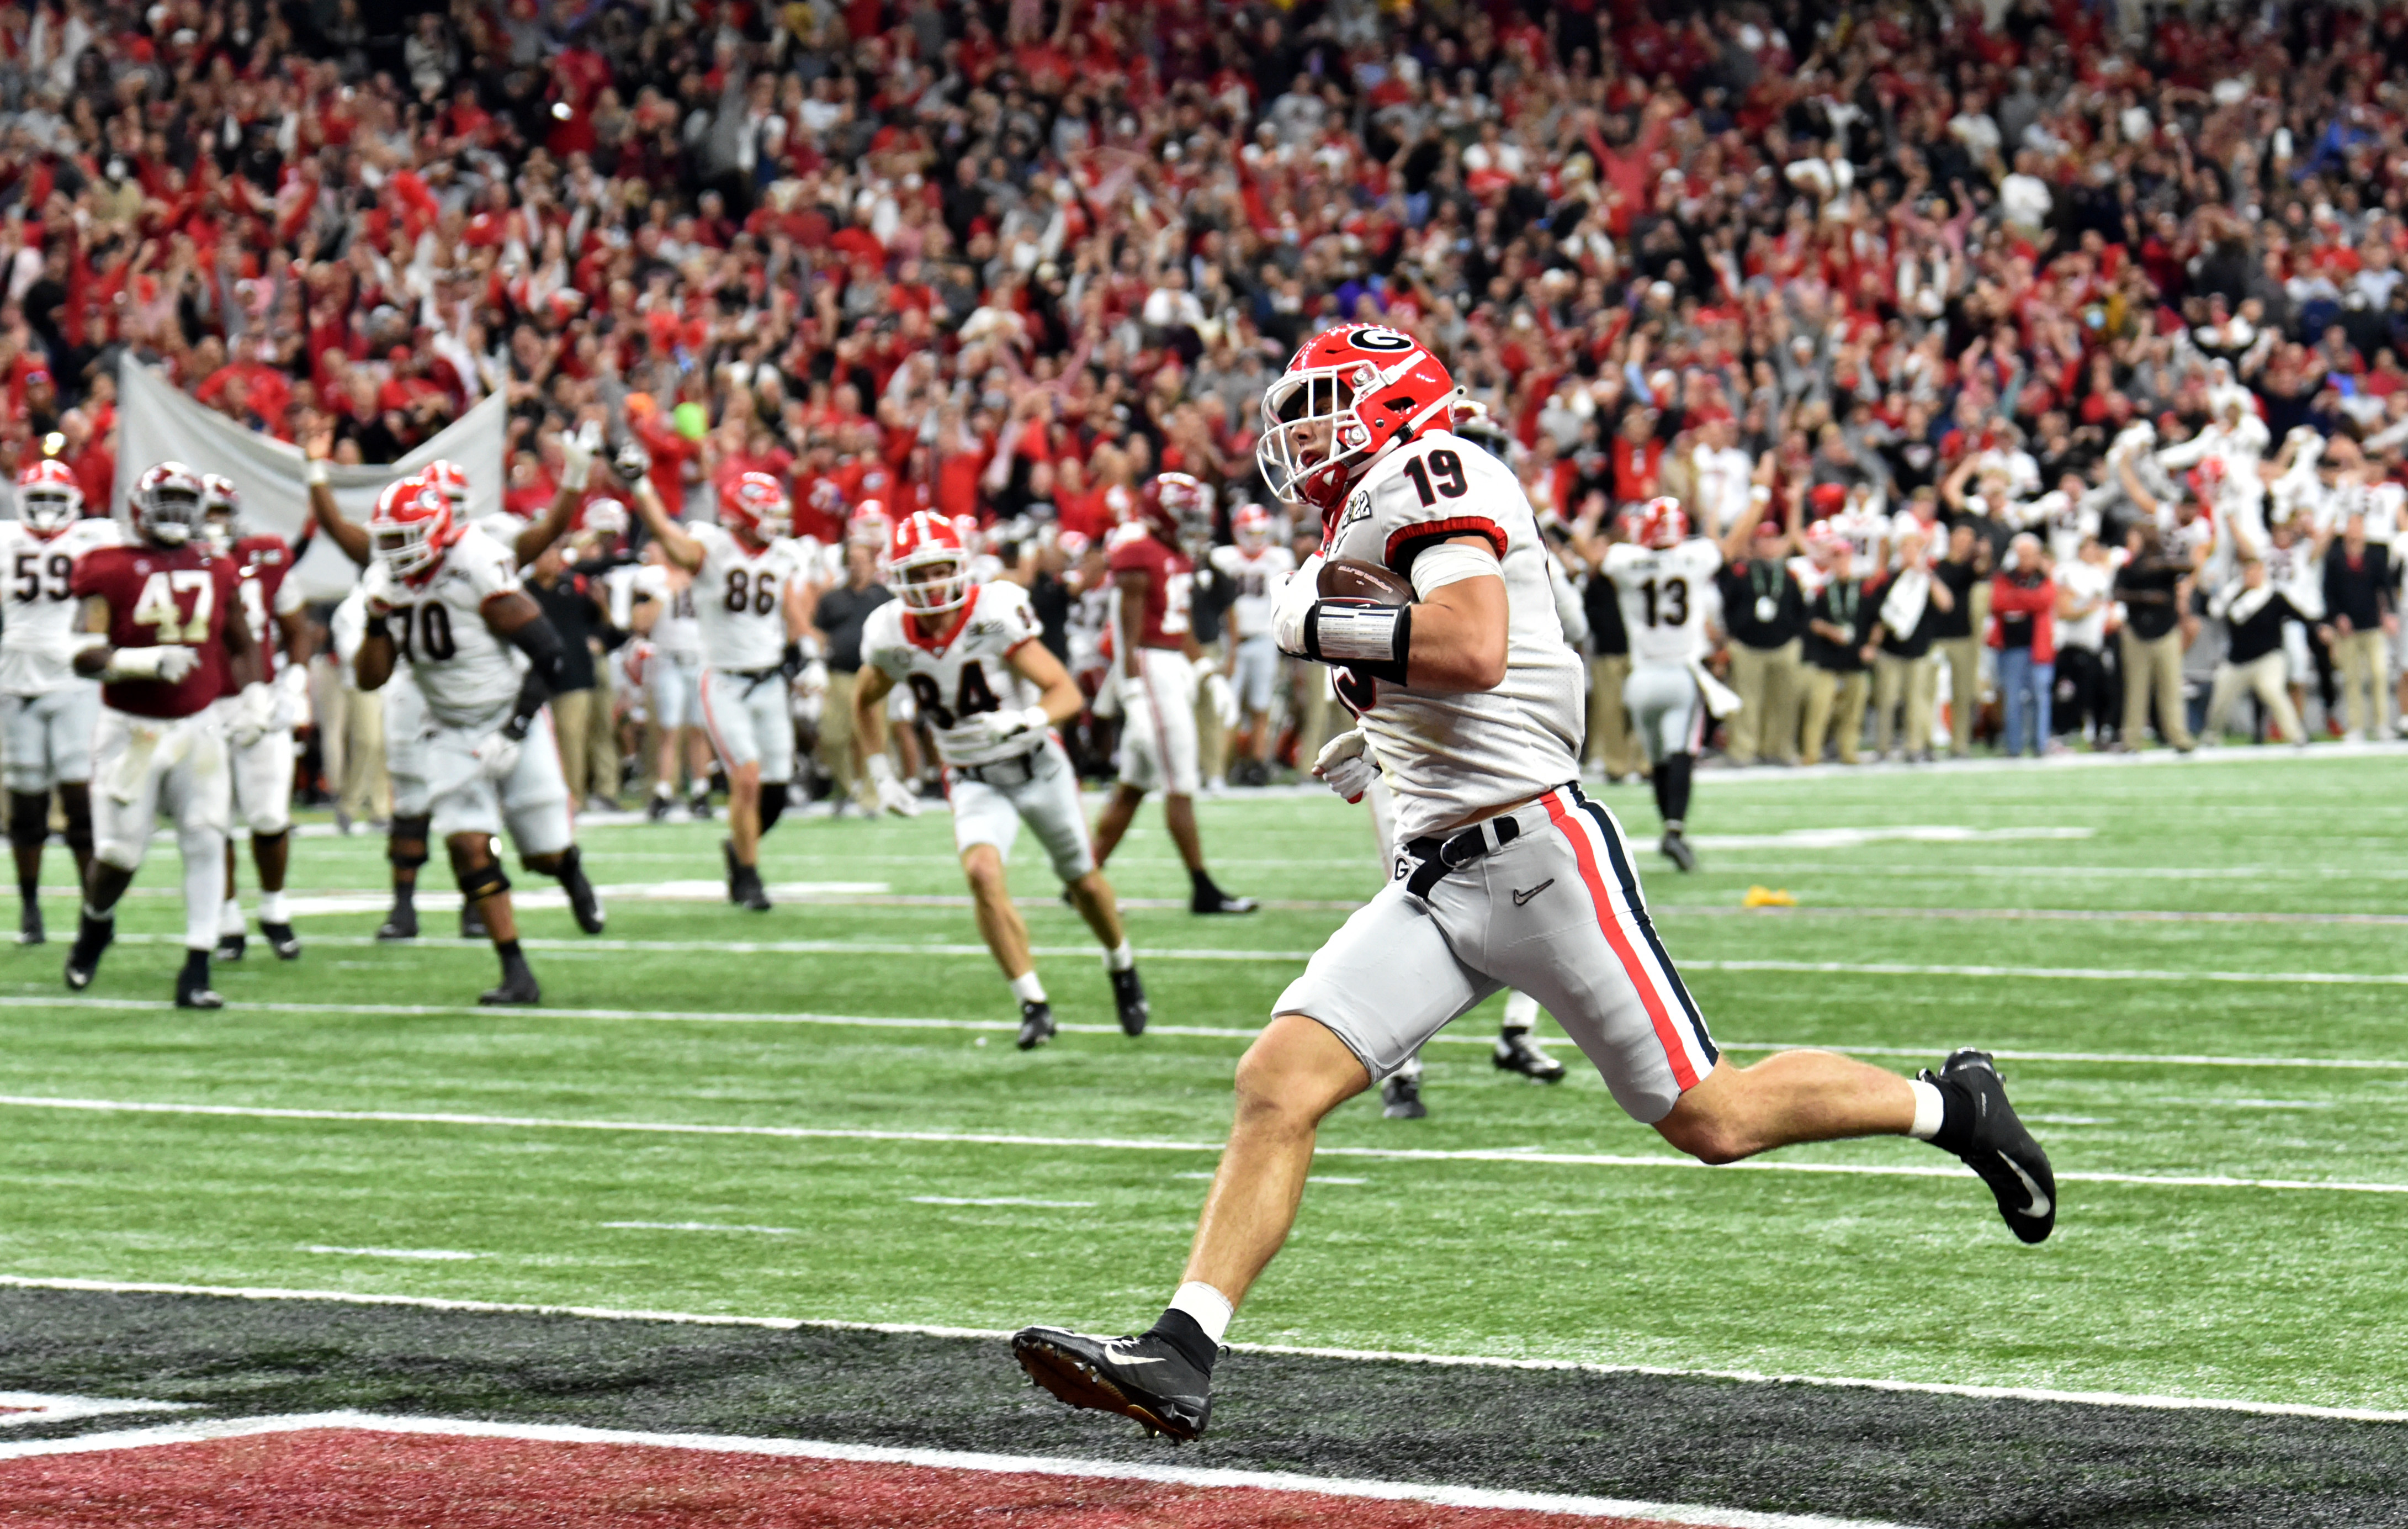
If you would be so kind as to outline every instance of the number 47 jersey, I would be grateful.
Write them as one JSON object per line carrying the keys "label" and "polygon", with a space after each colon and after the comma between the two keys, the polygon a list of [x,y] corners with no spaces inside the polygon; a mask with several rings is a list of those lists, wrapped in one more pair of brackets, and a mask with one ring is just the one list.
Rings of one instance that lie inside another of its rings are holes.
{"label": "number 47 jersey", "polygon": [[1041,629],[1025,590],[1013,584],[996,582],[975,586],[971,600],[961,610],[936,619],[953,624],[933,638],[911,627],[899,599],[882,604],[867,616],[862,637],[862,661],[908,687],[933,733],[943,764],[953,767],[980,766],[1014,758],[1042,744],[1047,733],[1026,729],[998,743],[988,742],[981,730],[964,728],[968,718],[985,712],[1025,709],[1040,700],[1038,691],[1009,663],[1010,655],[1025,642],[1038,640]]}

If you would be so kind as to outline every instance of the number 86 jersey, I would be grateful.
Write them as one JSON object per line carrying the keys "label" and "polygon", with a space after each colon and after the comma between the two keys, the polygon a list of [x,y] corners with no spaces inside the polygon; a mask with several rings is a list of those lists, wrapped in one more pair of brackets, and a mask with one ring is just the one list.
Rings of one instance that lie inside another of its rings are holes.
{"label": "number 86 jersey", "polygon": [[704,661],[713,669],[752,673],[779,667],[788,636],[783,609],[785,590],[804,571],[804,552],[796,541],[781,537],[756,552],[747,552],[732,532],[721,526],[705,524],[690,527],[690,534],[704,553],[690,587],[694,612],[701,635]]}
{"label": "number 86 jersey", "polygon": [[1009,662],[1009,656],[1025,642],[1038,640],[1041,628],[1024,589],[1013,584],[996,582],[975,586],[970,599],[961,610],[934,617],[940,625],[935,638],[911,627],[900,599],[882,603],[867,617],[862,638],[862,660],[909,688],[935,738],[942,763],[954,767],[986,765],[1019,757],[1044,743],[1046,732],[1029,729],[995,743],[981,729],[963,726],[977,714],[1034,706],[1040,697]]}

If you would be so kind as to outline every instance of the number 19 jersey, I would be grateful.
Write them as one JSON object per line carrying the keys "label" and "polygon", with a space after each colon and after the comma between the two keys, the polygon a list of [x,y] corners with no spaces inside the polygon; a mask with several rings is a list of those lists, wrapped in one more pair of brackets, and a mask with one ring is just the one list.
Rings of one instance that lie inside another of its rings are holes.
{"label": "number 19 jersey", "polygon": [[1703,601],[1723,561],[1719,547],[1703,537],[1693,537],[1670,548],[1656,549],[1618,542],[1608,549],[1602,570],[1615,587],[1634,663],[1685,664],[1703,657],[1708,650]]}
{"label": "number 19 jersey", "polygon": [[749,672],[773,669],[781,663],[787,636],[784,610],[784,592],[804,570],[804,550],[793,540],[781,538],[755,552],[748,552],[730,530],[717,525],[700,525],[689,531],[704,553],[690,590],[705,663],[717,670]]}
{"label": "number 19 jersey", "polygon": [[1004,709],[1022,710],[1038,702],[1039,693],[1008,661],[1011,652],[1039,638],[1041,628],[1025,590],[1013,584],[998,582],[978,585],[956,627],[939,641],[910,630],[903,603],[894,599],[876,608],[866,620],[862,637],[862,663],[881,671],[910,690],[923,719],[929,724],[943,763],[954,767],[985,765],[1017,757],[1044,743],[1046,732],[1027,729],[996,743],[962,725],[972,715]]}

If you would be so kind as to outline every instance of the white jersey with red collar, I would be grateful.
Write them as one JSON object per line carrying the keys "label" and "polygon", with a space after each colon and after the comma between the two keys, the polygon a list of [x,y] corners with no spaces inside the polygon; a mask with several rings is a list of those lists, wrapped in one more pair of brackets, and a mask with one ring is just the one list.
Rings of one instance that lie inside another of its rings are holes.
{"label": "white jersey with red collar", "polygon": [[970,601],[960,611],[939,615],[940,642],[914,628],[900,599],[881,604],[866,620],[861,640],[863,665],[878,669],[911,692],[922,719],[929,723],[942,763],[952,767],[984,765],[1016,757],[1041,744],[1048,734],[1032,728],[993,743],[980,730],[962,727],[967,718],[984,712],[1023,710],[1039,701],[1039,692],[1009,663],[1010,654],[1040,635],[1041,627],[1022,586],[997,581],[975,586]]}
{"label": "white jersey with red collar", "polygon": [[122,544],[124,539],[116,522],[104,517],[79,520],[53,538],[43,539],[20,521],[0,521],[0,693],[22,696],[46,695],[76,681],[72,669],[78,613],[82,603],[70,590],[74,565],[90,550]]}
{"label": "white jersey with red collar", "polygon": [[705,662],[718,670],[756,672],[779,666],[788,636],[783,606],[786,590],[805,570],[805,553],[796,541],[781,538],[750,551],[731,530],[713,523],[691,527],[689,533],[704,552],[690,589]]}
{"label": "white jersey with red collar", "polygon": [[1209,556],[1214,571],[1229,582],[1235,593],[1228,618],[1235,635],[1241,640],[1267,635],[1271,631],[1273,608],[1279,590],[1296,568],[1294,554],[1285,546],[1274,543],[1251,552],[1234,545],[1215,546]]}
{"label": "white jersey with red collar", "polygon": [[487,599],[522,590],[511,549],[472,527],[448,548],[435,573],[423,583],[407,584],[395,579],[381,562],[371,565],[362,585],[371,609],[380,603],[391,610],[385,621],[400,659],[409,665],[432,716],[443,725],[465,728],[497,723],[520,693],[523,662],[517,649],[493,631],[482,610]]}
{"label": "white jersey with red collar", "polygon": [[[1421,555],[1455,538],[1479,537],[1496,556],[1509,599],[1506,676],[1493,690],[1435,693],[1333,670],[1339,698],[1354,712],[1396,795],[1397,835],[1406,841],[1523,801],[1576,778],[1584,725],[1585,666],[1564,639],[1535,515],[1514,473],[1490,454],[1448,431],[1428,431],[1383,457],[1355,483],[1325,537],[1324,555],[1374,561],[1412,579]],[[1426,571],[1415,584],[1422,599],[1440,587]]]}

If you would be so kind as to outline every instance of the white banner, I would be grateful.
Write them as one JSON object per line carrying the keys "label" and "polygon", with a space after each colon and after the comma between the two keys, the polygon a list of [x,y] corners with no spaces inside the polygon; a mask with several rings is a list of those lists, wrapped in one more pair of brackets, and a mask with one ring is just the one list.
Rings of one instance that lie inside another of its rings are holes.
{"label": "white banner", "polygon": [[[123,521],[132,485],[150,466],[167,459],[230,478],[240,491],[247,526],[296,541],[311,521],[301,449],[236,424],[188,397],[155,370],[137,365],[128,355],[120,368],[120,435],[112,512]],[[464,467],[470,483],[469,516],[472,520],[502,512],[507,409],[500,395],[490,397],[396,464],[372,467],[331,467],[331,486],[345,516],[365,524],[385,484],[443,456]],[[352,587],[358,570],[339,550],[320,536],[294,572],[307,599],[338,599]]]}

